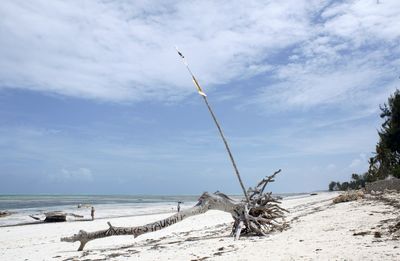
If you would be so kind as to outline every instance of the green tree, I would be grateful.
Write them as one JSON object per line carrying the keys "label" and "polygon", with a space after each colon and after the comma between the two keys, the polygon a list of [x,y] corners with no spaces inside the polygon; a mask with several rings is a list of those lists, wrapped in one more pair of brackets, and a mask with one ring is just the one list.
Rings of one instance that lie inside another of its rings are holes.
{"label": "green tree", "polygon": [[335,187],[336,183],[337,182],[331,181],[329,184],[329,191],[333,191]]}
{"label": "green tree", "polygon": [[365,186],[365,182],[371,182],[388,177],[390,175],[400,178],[400,91],[396,90],[388,99],[387,103],[380,107],[381,112],[380,116],[384,121],[381,128],[378,132],[379,138],[375,151],[374,156],[369,159],[369,168],[367,172],[363,174],[352,174],[352,180],[349,182],[345,182],[341,183],[332,181],[329,185],[329,190],[338,190],[357,189]]}
{"label": "green tree", "polygon": [[350,186],[349,182],[343,182],[341,185],[341,190],[345,191],[349,189],[350,188],[349,184]]}
{"label": "green tree", "polygon": [[381,128],[378,132],[379,136],[379,140],[376,146],[375,156],[371,158],[369,162],[370,164],[369,169],[366,175],[366,181],[372,181],[385,178],[390,175],[400,178],[400,93],[397,89],[394,94],[389,97],[387,103],[380,107],[381,111],[380,117],[385,120]]}
{"label": "green tree", "polygon": [[352,181],[350,183],[350,188],[353,189],[358,189],[364,187],[365,187],[366,178],[366,174],[361,175],[354,173],[352,175]]}

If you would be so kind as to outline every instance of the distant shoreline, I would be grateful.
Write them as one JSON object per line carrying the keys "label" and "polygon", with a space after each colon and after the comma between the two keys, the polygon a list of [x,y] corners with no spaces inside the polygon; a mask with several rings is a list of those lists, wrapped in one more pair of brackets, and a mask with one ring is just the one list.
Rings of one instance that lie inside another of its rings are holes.
{"label": "distant shoreline", "polygon": [[[108,220],[112,225],[126,227],[144,225],[170,216],[172,211],[165,213],[152,213],[134,216],[101,218],[88,222],[71,222],[40,224],[35,226],[0,227],[0,259],[9,261],[26,259],[31,260],[112,260],[202,260],[320,260],[395,260],[398,256],[398,239],[395,234],[390,234],[400,213],[396,204],[390,204],[383,200],[366,198],[356,201],[335,204],[331,201],[341,192],[321,192],[314,196],[307,194],[282,199],[282,206],[289,211],[286,218],[290,225],[288,229],[281,232],[274,232],[266,237],[251,236],[235,241],[230,235],[233,219],[229,213],[211,210],[204,214],[191,217],[162,230],[137,237],[127,236],[110,237],[89,242],[84,252],[77,252],[78,243],[59,242],[61,237],[70,236],[82,229],[89,232],[106,229]],[[400,193],[390,195],[390,201],[400,202]]]}
{"label": "distant shoreline", "polygon": [[[196,203],[200,195],[192,196],[183,195],[165,196],[147,195],[149,196],[137,195],[126,196],[116,195],[107,195],[103,196],[95,195],[84,196],[58,195],[48,195],[12,196],[0,196],[0,210],[7,210],[13,214],[0,219],[0,227],[35,225],[39,223],[33,221],[29,215],[41,215],[46,212],[53,211],[63,211],[80,215],[87,219],[90,219],[90,210],[87,208],[77,208],[79,204],[93,205],[96,209],[96,219],[118,218],[140,216],[152,214],[172,213],[176,208],[178,200],[183,202],[182,207],[191,207]],[[300,198],[309,196],[309,193],[287,193],[283,194],[273,194],[284,198]],[[243,196],[237,195],[230,195],[233,199],[241,200]],[[79,219],[75,220],[69,218],[70,222],[79,221]]]}

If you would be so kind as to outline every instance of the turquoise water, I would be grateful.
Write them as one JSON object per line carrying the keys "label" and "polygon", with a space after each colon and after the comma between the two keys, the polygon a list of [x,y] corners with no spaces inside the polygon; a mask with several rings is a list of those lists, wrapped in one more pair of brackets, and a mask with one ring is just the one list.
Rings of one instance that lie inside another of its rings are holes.
{"label": "turquoise water", "polygon": [[[142,215],[169,213],[176,211],[177,201],[183,202],[182,207],[191,207],[197,202],[198,196],[188,196],[184,195],[180,196],[138,195],[0,195],[0,211],[5,210],[9,211],[13,214],[6,217],[0,218],[0,226],[20,225],[37,222],[29,216],[33,215],[37,217],[44,218],[44,213],[54,211],[62,211],[83,216],[84,219],[90,219],[90,206],[95,206],[95,219],[101,219]],[[76,218],[68,217],[72,222]],[[84,207],[77,207],[81,205]]]}
{"label": "turquoise water", "polygon": [[0,210],[13,210],[29,208],[41,208],[71,206],[76,206],[79,204],[88,204],[92,205],[105,204],[131,204],[166,203],[174,203],[179,201],[186,202],[198,201],[197,200],[199,196],[190,196],[184,195],[178,196],[174,196],[146,195],[147,196],[139,195],[0,195]]}
{"label": "turquoise water", "polygon": [[[166,196],[158,195],[0,195],[0,211],[5,210],[11,211],[12,215],[6,217],[0,218],[0,226],[19,225],[30,223],[36,221],[28,215],[33,215],[44,218],[44,213],[52,211],[62,211],[84,216],[84,219],[90,219],[90,206],[94,206],[96,219],[102,219],[120,217],[124,217],[165,213],[171,213],[176,212],[177,202],[182,202],[181,207],[182,209],[191,207],[197,203],[199,196],[183,195],[170,195]],[[298,193],[292,194],[276,194],[282,197],[307,195]],[[240,200],[242,196],[232,195],[234,199]],[[88,207],[78,207],[79,204]],[[71,221],[75,218],[69,218]]]}

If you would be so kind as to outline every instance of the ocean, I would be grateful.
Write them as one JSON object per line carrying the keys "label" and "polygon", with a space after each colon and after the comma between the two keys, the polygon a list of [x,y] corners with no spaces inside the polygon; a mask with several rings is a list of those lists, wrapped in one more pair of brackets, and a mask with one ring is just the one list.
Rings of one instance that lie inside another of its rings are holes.
{"label": "ocean", "polygon": [[[8,210],[12,215],[0,218],[0,226],[20,225],[36,221],[28,215],[34,215],[38,217],[44,218],[44,213],[54,211],[62,211],[84,216],[85,220],[90,218],[91,205],[95,207],[95,219],[152,214],[166,213],[175,211],[178,201],[183,202],[181,207],[191,207],[197,202],[198,196],[170,196],[148,195],[144,196],[140,195],[0,195],[0,211]],[[74,220],[73,216],[67,219]],[[78,205],[83,206],[78,209]]]}
{"label": "ocean", "polygon": [[[144,215],[176,212],[177,202],[182,202],[181,209],[189,208],[196,204],[199,196],[183,195],[171,195],[167,196],[157,195],[0,195],[0,211],[10,211],[11,215],[0,218],[0,226],[21,225],[28,224],[36,221],[28,215],[33,215],[44,219],[44,213],[54,211],[62,211],[83,216],[86,219],[90,219],[91,206],[95,206],[95,219],[104,219],[114,217],[120,217]],[[282,197],[307,195],[304,193],[277,194]],[[68,216],[68,221],[79,220],[71,216]],[[232,197],[240,200],[240,196],[233,195]],[[82,205],[79,209],[78,205]]]}

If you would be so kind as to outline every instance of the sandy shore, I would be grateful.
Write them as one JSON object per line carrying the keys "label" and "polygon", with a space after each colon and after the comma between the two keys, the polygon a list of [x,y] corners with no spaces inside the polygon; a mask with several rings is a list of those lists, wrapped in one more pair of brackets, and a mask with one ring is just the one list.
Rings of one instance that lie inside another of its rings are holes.
{"label": "sandy shore", "polygon": [[[107,228],[106,220],[98,220],[87,222],[74,222],[6,227],[0,228],[0,260],[400,260],[400,242],[395,228],[391,227],[399,221],[395,219],[400,216],[399,201],[400,194],[392,194],[384,200],[372,200],[368,198],[358,201],[336,204],[332,204],[332,199],[339,193],[318,193],[318,195],[299,198],[290,198],[283,200],[283,206],[290,211],[287,217],[291,227],[284,232],[271,234],[267,237],[245,237],[236,242],[229,236],[232,220],[229,214],[217,211],[210,211],[205,214],[189,218],[163,230],[141,236],[135,239],[130,236],[112,237],[89,242],[84,252],[76,252],[79,243],[60,242],[60,237],[69,236],[81,230],[91,231]],[[142,216],[115,218],[109,220],[114,226],[132,226],[144,224],[169,216],[171,214],[159,214]]]}

